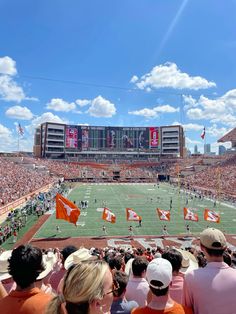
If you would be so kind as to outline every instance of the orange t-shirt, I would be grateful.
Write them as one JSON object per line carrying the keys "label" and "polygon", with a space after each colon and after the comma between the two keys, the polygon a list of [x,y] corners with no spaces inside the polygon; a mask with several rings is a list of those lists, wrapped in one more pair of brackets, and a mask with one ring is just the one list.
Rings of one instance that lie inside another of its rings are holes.
{"label": "orange t-shirt", "polygon": [[9,295],[0,300],[0,312],[6,314],[44,314],[46,308],[48,304],[51,300],[53,296],[45,293],[38,288],[32,288],[32,289],[24,291],[17,291],[15,290],[11,291]]}
{"label": "orange t-shirt", "polygon": [[180,304],[175,302],[173,306],[167,309],[159,310],[148,307],[149,306],[144,307],[140,307],[133,310],[132,311],[131,313],[134,314],[193,314],[192,310],[189,308],[187,308]]}

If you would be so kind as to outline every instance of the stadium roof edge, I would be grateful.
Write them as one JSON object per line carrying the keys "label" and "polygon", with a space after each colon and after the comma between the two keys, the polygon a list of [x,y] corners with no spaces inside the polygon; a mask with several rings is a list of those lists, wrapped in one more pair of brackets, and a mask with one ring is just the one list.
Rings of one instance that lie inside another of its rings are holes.
{"label": "stadium roof edge", "polygon": [[223,142],[236,141],[236,128],[233,129],[227,133],[222,137],[218,140],[217,141],[218,143]]}

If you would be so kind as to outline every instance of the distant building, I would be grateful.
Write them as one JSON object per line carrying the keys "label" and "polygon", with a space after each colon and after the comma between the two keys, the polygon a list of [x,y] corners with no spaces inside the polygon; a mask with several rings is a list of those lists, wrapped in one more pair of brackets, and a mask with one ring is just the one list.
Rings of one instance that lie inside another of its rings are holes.
{"label": "distant building", "polygon": [[209,144],[204,144],[204,154],[206,155],[210,155],[211,153],[211,145]]}
{"label": "distant building", "polygon": [[194,154],[199,154],[198,150],[198,146],[196,144],[194,147]]}
{"label": "distant building", "polygon": [[224,155],[226,153],[226,149],[225,146],[221,145],[219,147],[219,155]]}

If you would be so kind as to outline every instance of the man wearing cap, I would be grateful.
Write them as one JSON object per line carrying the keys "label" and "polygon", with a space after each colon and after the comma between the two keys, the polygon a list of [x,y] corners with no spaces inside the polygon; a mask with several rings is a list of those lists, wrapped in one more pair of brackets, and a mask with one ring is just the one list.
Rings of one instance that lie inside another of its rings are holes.
{"label": "man wearing cap", "polygon": [[168,260],[161,258],[157,258],[150,262],[147,268],[146,274],[146,278],[148,282],[150,289],[150,293],[148,299],[149,300],[148,305],[144,307],[140,307],[132,311],[132,314],[160,314],[164,313],[173,314],[192,314],[192,310],[186,308],[172,299],[169,294],[169,286],[172,280],[172,268],[171,264]]}
{"label": "man wearing cap", "polygon": [[231,314],[236,313],[236,300],[235,296],[236,280],[236,270],[227,265],[223,260],[223,254],[226,248],[226,240],[224,235],[220,230],[213,228],[206,228],[200,235],[200,246],[207,260],[207,264],[205,268],[200,268],[190,272],[185,275],[184,290],[183,300],[185,305],[190,306],[193,310],[195,314],[208,314],[212,313],[217,314]]}

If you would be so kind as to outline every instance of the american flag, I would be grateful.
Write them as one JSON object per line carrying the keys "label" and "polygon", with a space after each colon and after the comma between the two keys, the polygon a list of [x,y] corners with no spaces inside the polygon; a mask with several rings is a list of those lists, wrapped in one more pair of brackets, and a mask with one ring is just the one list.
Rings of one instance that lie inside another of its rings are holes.
{"label": "american flag", "polygon": [[18,123],[17,131],[19,135],[23,136],[24,134],[24,130],[22,126],[21,127],[20,123]]}

